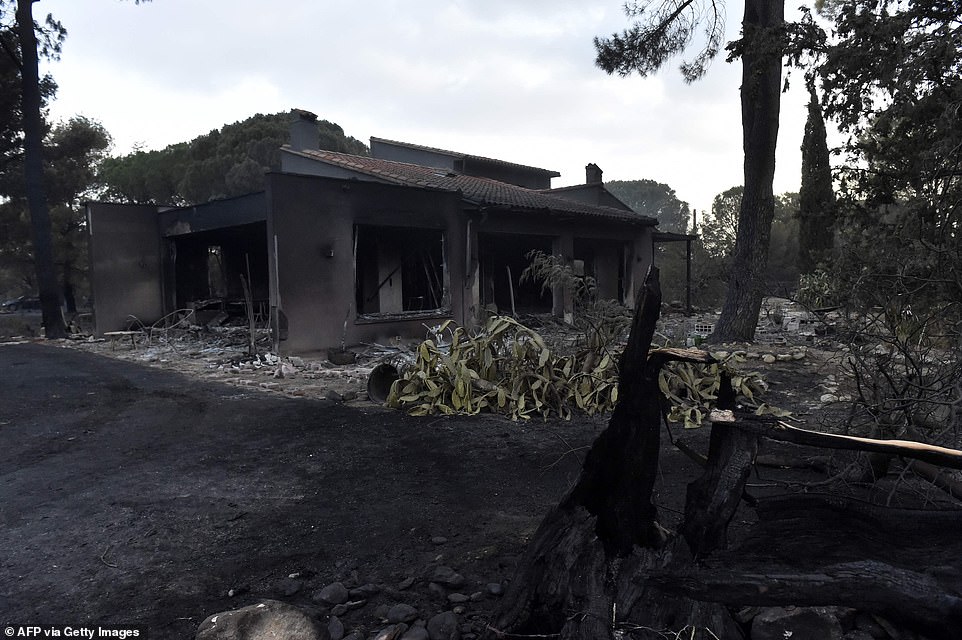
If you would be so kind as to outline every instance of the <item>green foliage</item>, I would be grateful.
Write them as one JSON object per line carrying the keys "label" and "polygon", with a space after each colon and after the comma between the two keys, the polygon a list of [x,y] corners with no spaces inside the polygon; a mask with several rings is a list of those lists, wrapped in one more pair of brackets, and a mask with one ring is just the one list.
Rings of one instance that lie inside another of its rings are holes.
{"label": "green foliage", "polygon": [[678,199],[675,190],[665,184],[648,179],[623,181],[610,181],[605,183],[605,187],[614,195],[638,213],[659,219],[659,230],[681,233],[688,233],[690,221],[690,215],[688,203]]}
{"label": "green foliage", "polygon": [[683,63],[680,68],[685,81],[691,82],[702,76],[711,60],[717,55],[724,37],[724,16],[720,3],[686,0],[668,0],[661,2],[646,1],[625,3],[625,14],[633,21],[629,29],[604,39],[595,37],[594,42],[597,54],[596,64],[610,74],[616,72],[623,77],[635,72],[642,76],[652,75],[671,58],[682,53],[693,41],[696,33],[704,34],[704,42],[693,58]]}
{"label": "green foliage", "polygon": [[799,196],[799,239],[798,246],[800,271],[805,274],[813,272],[819,264],[830,258],[833,242],[833,229],[835,214],[835,197],[825,125],[813,79],[809,78],[807,84],[810,96],[802,146],[802,172]]}
{"label": "green foliage", "polygon": [[[101,175],[106,187],[106,195],[115,200],[138,203],[167,204],[191,204],[252,193],[264,189],[264,172],[280,170],[280,147],[288,142],[290,114],[285,112],[267,115],[258,114],[241,122],[230,124],[187,142],[178,143],[157,151],[140,151],[107,160],[103,165]],[[368,153],[367,147],[355,138],[346,136],[340,126],[322,119],[319,123],[321,149],[364,155]]]}
{"label": "green foliage", "polygon": [[631,323],[631,315],[628,309],[616,301],[601,299],[597,297],[597,287],[594,278],[575,274],[573,266],[561,258],[538,250],[534,250],[525,255],[531,262],[521,275],[521,281],[530,280],[541,283],[542,291],[548,291],[558,286],[572,296],[574,311],[574,325],[584,336],[583,343],[591,350],[599,353],[607,349],[614,342],[623,336]]}
{"label": "green foliage", "polygon": [[715,406],[721,382],[721,372],[727,372],[736,395],[736,404],[755,409],[756,415],[769,415],[788,416],[789,412],[772,407],[760,401],[760,397],[769,387],[759,372],[745,372],[738,370],[736,365],[742,363],[744,359],[730,354],[720,362],[709,364],[700,364],[680,362],[669,363],[659,374],[659,388],[670,404],[670,409],[667,417],[669,421],[683,423],[685,428],[699,428]]}
{"label": "green foliage", "polygon": [[[723,288],[729,277],[742,200],[743,188],[739,186],[729,189],[716,196],[713,202],[712,215],[704,220],[699,230],[702,245],[693,252],[693,269],[696,281],[703,285],[708,285],[713,292]],[[786,295],[794,288],[798,277],[797,248],[798,226],[798,194],[787,193],[775,196],[775,211],[769,239],[769,255],[768,268],[762,283],[763,288],[769,295]],[[706,304],[703,297],[699,304]]]}
{"label": "green foliage", "polygon": [[387,402],[389,406],[406,410],[413,415],[495,412],[510,416],[512,420],[526,420],[534,416],[546,417],[553,415],[568,419],[575,408],[590,414],[611,410],[617,401],[617,378],[615,360],[607,354],[595,363],[587,361],[587,356],[560,356],[551,352],[539,334],[508,317],[493,316],[475,336],[448,320],[435,331],[435,340],[425,340],[418,348],[416,361],[392,386]]}

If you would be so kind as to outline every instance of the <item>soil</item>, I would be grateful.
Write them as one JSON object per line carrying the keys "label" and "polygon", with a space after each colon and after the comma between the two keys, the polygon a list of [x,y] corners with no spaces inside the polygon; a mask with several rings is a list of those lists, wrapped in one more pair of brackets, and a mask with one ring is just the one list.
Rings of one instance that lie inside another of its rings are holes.
{"label": "soil", "polygon": [[[0,346],[0,427],[4,443],[0,459],[0,549],[0,621],[5,625],[137,625],[154,638],[191,638],[206,616],[272,598],[305,607],[326,622],[333,611],[312,596],[336,580],[351,588],[375,585],[336,612],[347,630],[367,635],[385,626],[385,605],[410,603],[424,619],[458,605],[466,635],[480,633],[539,521],[576,479],[585,450],[604,426],[604,417],[515,423],[494,415],[414,418],[366,400],[366,376],[378,360],[393,357],[386,348],[349,367],[330,367],[321,357],[300,359],[276,376],[280,361],[253,366],[240,348],[194,340],[173,349],[122,337],[105,343],[12,341]],[[751,364],[769,377],[772,402],[815,421],[832,412],[817,401],[834,366],[829,353],[808,348],[804,359]],[[700,468],[664,437],[657,500],[669,528],[683,505],[685,487]],[[749,490],[779,491],[791,483],[823,477],[791,470],[755,479]],[[445,591],[429,583],[438,566],[449,566],[466,578],[464,584]],[[674,429],[672,435],[705,452],[708,431]],[[466,595],[467,602],[452,604],[450,592]]]}

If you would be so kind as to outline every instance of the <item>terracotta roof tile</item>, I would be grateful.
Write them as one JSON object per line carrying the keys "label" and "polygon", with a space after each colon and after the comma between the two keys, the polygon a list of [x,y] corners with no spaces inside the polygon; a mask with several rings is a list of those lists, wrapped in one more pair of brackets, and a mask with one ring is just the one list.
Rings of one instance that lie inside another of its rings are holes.
{"label": "terracotta roof tile", "polygon": [[412,164],[322,150],[295,150],[284,146],[286,152],[397,184],[433,188],[448,191],[460,191],[464,199],[481,206],[537,211],[556,214],[573,214],[603,218],[644,225],[654,225],[658,222],[650,217],[616,208],[582,203],[559,196],[502,182],[487,178],[463,175],[452,171]]}

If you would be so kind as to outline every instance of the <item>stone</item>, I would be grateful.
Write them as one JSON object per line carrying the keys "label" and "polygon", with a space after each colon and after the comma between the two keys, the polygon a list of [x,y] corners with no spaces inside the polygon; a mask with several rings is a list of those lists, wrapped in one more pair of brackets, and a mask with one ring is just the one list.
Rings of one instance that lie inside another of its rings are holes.
{"label": "stone", "polygon": [[772,354],[766,354],[762,356],[762,361],[767,364],[772,364],[776,362],[776,356]]}
{"label": "stone", "polygon": [[374,640],[399,640],[408,628],[406,624],[396,624],[382,629],[374,636]]}
{"label": "stone", "polygon": [[315,592],[312,598],[316,603],[322,603],[334,605],[344,604],[349,600],[350,596],[349,592],[345,586],[340,582],[336,582],[330,584]]}
{"label": "stone", "polygon": [[467,595],[460,593],[454,592],[456,593],[450,593],[447,597],[448,601],[454,604],[462,604],[467,602],[471,599]]}
{"label": "stone", "polygon": [[287,638],[301,640],[331,640],[329,630],[297,608],[287,604],[271,600],[266,600],[260,603],[239,609],[211,615],[200,624],[194,640],[263,640],[267,638]]}
{"label": "stone", "polygon": [[372,583],[368,583],[349,590],[349,596],[353,599],[358,599],[369,598],[380,593],[381,588]]}
{"label": "stone", "polygon": [[387,614],[387,619],[389,623],[408,623],[412,622],[418,617],[418,613],[417,609],[410,605],[405,603],[400,603],[391,607]]}
{"label": "stone", "polygon": [[438,545],[442,545],[448,542],[447,538],[443,536],[435,536],[431,538],[432,545],[433,544]]}
{"label": "stone", "polygon": [[428,621],[426,626],[430,640],[460,640],[460,621],[458,615],[453,612],[449,611],[435,615]]}
{"label": "stone", "polygon": [[359,395],[357,391],[352,390],[348,390],[341,394],[342,400],[346,402],[348,401],[352,401],[357,399]]}
{"label": "stone", "polygon": [[472,593],[469,598],[471,602],[478,602],[483,599],[485,594],[481,591],[477,591]]}
{"label": "stone", "polygon": [[292,356],[288,358],[291,365],[297,368],[301,369],[305,367],[305,361],[301,358],[296,356]]}
{"label": "stone", "polygon": [[792,358],[791,354],[779,354],[776,356],[776,360],[780,362],[784,362],[792,360]]}
{"label": "stone", "polygon": [[751,640],[784,640],[789,637],[793,640],[842,640],[843,633],[841,625],[831,609],[824,607],[772,607],[762,609],[752,622]]}
{"label": "stone", "polygon": [[504,592],[503,586],[499,583],[489,583],[486,585],[486,589],[489,594],[493,596],[498,597],[502,596]]}
{"label": "stone", "polygon": [[405,590],[409,588],[413,585],[415,581],[415,577],[408,577],[403,580],[397,584],[397,590]]}
{"label": "stone", "polygon": [[827,393],[820,396],[819,401],[823,403],[832,403],[836,402],[840,399],[836,394]]}
{"label": "stone", "polygon": [[331,640],[343,640],[345,633],[345,628],[340,619],[336,616],[332,616],[328,622],[328,630]]}
{"label": "stone", "polygon": [[278,581],[275,588],[279,595],[286,597],[290,597],[295,595],[300,592],[304,585],[304,581],[297,579],[288,577]]}
{"label": "stone", "polygon": [[448,587],[458,587],[464,584],[465,580],[464,576],[458,573],[449,567],[443,565],[436,568],[430,580]]}
{"label": "stone", "polygon": [[430,637],[426,627],[420,626],[414,626],[410,628],[402,635],[400,640],[429,640]]}
{"label": "stone", "polygon": [[390,605],[386,604],[382,604],[377,606],[374,612],[374,616],[379,620],[386,621],[388,613],[390,609]]}
{"label": "stone", "polygon": [[323,392],[323,397],[335,403],[341,402],[343,398],[340,393],[332,389],[328,389]]}
{"label": "stone", "polygon": [[465,607],[461,605],[457,605],[459,606],[455,606],[452,610],[455,614],[459,615],[463,615],[466,611]]}
{"label": "stone", "polygon": [[335,616],[342,616],[348,613],[349,609],[346,604],[338,604],[332,607],[331,614]]}

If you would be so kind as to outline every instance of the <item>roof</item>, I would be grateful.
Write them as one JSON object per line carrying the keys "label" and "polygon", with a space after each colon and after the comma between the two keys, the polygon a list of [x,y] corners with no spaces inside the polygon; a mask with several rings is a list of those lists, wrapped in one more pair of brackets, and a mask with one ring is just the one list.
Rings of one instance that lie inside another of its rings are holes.
{"label": "roof", "polygon": [[501,166],[506,168],[519,169],[531,172],[539,173],[547,177],[560,177],[560,173],[556,171],[490,158],[432,147],[410,143],[386,139],[372,136],[370,140],[372,144],[376,142],[448,156],[457,159],[477,161]]}
{"label": "roof", "polygon": [[650,217],[613,207],[593,205],[483,177],[464,175],[453,171],[412,164],[323,150],[296,150],[284,145],[282,151],[395,184],[431,188],[452,192],[461,192],[462,198],[475,205],[520,210],[537,211],[556,214],[573,214],[581,216],[590,216],[644,225],[656,225],[657,221]]}

